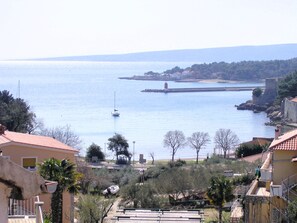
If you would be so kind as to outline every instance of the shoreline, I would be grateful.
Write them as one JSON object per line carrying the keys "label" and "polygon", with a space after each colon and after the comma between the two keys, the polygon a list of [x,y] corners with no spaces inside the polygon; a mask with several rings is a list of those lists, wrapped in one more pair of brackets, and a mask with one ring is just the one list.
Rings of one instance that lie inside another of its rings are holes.
{"label": "shoreline", "polygon": [[139,76],[134,76],[132,77],[119,77],[119,79],[131,80],[144,81],[161,81],[165,82],[169,81],[185,83],[196,83],[194,82],[201,83],[229,83],[233,84],[238,83],[248,83],[252,82],[259,83],[263,83],[263,80],[234,80],[216,79],[191,79],[193,78],[179,80],[169,79],[166,78],[162,79],[155,78],[151,77]]}
{"label": "shoreline", "polygon": [[244,83],[248,81],[238,81],[232,80],[216,79],[183,79],[185,80],[175,81],[178,82],[192,82],[207,83]]}

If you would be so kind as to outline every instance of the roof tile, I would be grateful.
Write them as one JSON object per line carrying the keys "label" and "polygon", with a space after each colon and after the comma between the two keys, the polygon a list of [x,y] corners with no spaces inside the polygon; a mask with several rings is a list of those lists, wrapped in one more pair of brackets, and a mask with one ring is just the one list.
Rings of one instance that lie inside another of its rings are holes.
{"label": "roof tile", "polygon": [[43,147],[59,149],[75,152],[77,152],[77,150],[53,138],[45,136],[34,135],[23,133],[19,133],[15,132],[5,131],[5,133],[1,135],[0,136],[0,145],[6,143],[12,142],[24,144],[28,145],[39,146]]}
{"label": "roof tile", "polygon": [[286,133],[280,136],[272,142],[269,148],[272,150],[289,150],[293,151],[293,150],[297,151],[297,129]]}

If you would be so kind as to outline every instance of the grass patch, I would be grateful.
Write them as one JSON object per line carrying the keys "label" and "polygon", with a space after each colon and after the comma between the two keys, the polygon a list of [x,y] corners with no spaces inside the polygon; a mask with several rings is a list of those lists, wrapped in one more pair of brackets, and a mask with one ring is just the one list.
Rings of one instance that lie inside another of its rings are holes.
{"label": "grass patch", "polygon": [[[206,223],[217,222],[218,222],[219,216],[219,215],[218,211],[214,208],[206,208],[208,209],[204,209],[204,213],[205,221]],[[230,212],[224,212],[223,210],[222,217],[222,221],[225,222],[230,222],[230,218],[231,214]]]}

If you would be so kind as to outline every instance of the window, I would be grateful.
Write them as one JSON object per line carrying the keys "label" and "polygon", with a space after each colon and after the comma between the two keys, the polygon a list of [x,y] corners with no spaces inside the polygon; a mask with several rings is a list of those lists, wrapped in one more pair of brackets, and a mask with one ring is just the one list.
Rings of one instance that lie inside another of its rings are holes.
{"label": "window", "polygon": [[23,158],[23,167],[30,170],[36,170],[37,158],[33,158],[31,157],[29,158]]}

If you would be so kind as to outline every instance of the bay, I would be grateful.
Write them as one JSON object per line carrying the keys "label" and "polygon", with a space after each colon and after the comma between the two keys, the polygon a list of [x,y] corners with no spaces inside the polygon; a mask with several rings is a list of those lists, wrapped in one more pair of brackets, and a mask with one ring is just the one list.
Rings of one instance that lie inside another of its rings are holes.
{"label": "bay", "polygon": [[[154,153],[156,159],[170,159],[170,150],[163,147],[163,138],[167,131],[174,130],[182,130],[186,136],[190,136],[193,132],[199,131],[208,132],[212,140],[218,128],[228,128],[237,134],[241,142],[248,141],[255,137],[274,137],[274,128],[263,124],[268,121],[265,113],[254,113],[250,111],[238,111],[234,106],[251,99],[251,91],[233,92],[208,92],[165,94],[157,93],[144,93],[140,91],[146,89],[163,88],[165,82],[155,81],[145,81],[123,80],[118,77],[140,75],[150,70],[160,72],[178,65],[183,68],[190,66],[195,62],[60,62],[24,61],[12,61],[10,62],[0,62],[0,90],[8,90],[16,97],[20,95],[31,107],[37,117],[42,119],[46,127],[52,127],[70,125],[72,130],[79,135],[83,142],[81,154],[84,155],[86,148],[93,142],[101,146],[103,150],[107,152],[109,158],[113,158],[112,154],[106,150],[107,141],[115,132],[124,135],[130,145],[130,151],[134,150],[132,141],[135,141],[135,160],[138,160],[139,154],[144,154],[145,158],[149,159],[149,154]],[[260,83],[183,83],[169,82],[169,87],[213,87],[263,85]],[[176,158],[186,158],[195,157],[195,151],[187,146],[177,152]],[[202,158],[212,154],[215,146],[212,141],[200,153]],[[121,115],[117,119],[111,116],[114,104],[114,92],[116,92],[116,103]],[[20,92],[18,87],[20,81]]]}

